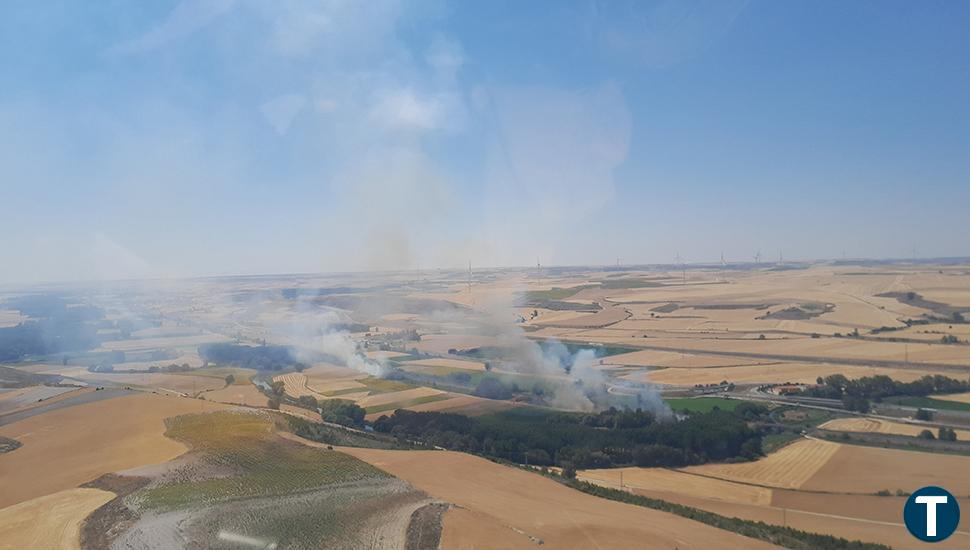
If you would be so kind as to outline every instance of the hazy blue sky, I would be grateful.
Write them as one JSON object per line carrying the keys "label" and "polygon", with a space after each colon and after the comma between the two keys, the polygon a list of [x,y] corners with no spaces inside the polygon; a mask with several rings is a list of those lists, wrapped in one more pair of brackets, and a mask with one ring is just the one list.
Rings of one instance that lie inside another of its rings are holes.
{"label": "hazy blue sky", "polygon": [[970,1],[884,1],[459,2],[103,1],[4,1],[0,18],[0,282],[394,268],[511,265],[600,263],[669,262],[678,253],[688,261],[750,259],[757,250],[774,259],[782,249],[787,258],[896,257],[970,254]]}

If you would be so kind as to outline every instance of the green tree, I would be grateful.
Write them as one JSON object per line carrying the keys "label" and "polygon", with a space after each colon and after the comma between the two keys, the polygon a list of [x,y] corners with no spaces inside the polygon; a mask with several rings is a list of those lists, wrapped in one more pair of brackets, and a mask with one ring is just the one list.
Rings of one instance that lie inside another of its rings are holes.
{"label": "green tree", "polygon": [[955,430],[951,428],[945,427],[941,427],[938,431],[938,439],[942,441],[957,441],[957,436]]}
{"label": "green tree", "polygon": [[362,425],[367,411],[352,401],[341,399],[330,399],[320,402],[321,418],[325,421],[348,426],[358,426]]}

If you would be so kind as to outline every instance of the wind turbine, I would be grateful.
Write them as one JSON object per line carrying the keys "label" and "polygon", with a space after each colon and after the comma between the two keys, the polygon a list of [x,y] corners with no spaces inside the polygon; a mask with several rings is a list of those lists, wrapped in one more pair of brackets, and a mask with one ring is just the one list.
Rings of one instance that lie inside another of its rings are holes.
{"label": "wind turbine", "polygon": [[759,249],[754,256],[755,263],[758,264],[760,263],[761,256],[761,252]]}

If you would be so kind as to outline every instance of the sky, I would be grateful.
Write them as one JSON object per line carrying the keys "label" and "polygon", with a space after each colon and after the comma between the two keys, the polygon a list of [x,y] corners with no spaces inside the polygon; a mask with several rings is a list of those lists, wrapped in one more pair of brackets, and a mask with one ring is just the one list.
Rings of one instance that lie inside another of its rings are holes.
{"label": "sky", "polygon": [[316,272],[490,266],[623,264],[718,261],[750,261],[759,250],[766,259],[883,258],[970,256],[970,3],[963,1],[760,1],[724,0],[532,2],[344,1],[12,1],[0,5],[0,283]]}

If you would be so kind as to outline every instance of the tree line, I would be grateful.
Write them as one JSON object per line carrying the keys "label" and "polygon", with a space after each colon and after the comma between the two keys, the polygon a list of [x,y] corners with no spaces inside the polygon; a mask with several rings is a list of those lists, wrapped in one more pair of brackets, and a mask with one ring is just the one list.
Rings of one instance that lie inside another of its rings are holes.
{"label": "tree line", "polygon": [[751,404],[739,413],[716,409],[710,412],[693,414],[680,421],[667,419],[659,420],[649,411],[624,411],[613,408],[594,414],[567,413],[532,409],[515,410],[472,418],[451,413],[398,410],[373,422],[375,431],[405,439],[455,450],[477,453],[522,464],[562,467],[567,470],[629,466],[664,466],[675,467],[714,461],[752,460],[761,455],[761,433],[747,424],[744,414],[764,415],[768,410],[761,405]]}
{"label": "tree line", "polygon": [[868,376],[850,380],[840,373],[816,379],[819,386],[806,388],[796,393],[798,395],[842,400],[846,409],[861,412],[869,412],[871,401],[879,402],[888,397],[903,396],[914,396],[923,397],[934,394],[960,393],[970,391],[970,380],[959,380],[940,375],[927,375],[911,382],[902,382],[883,375]]}

